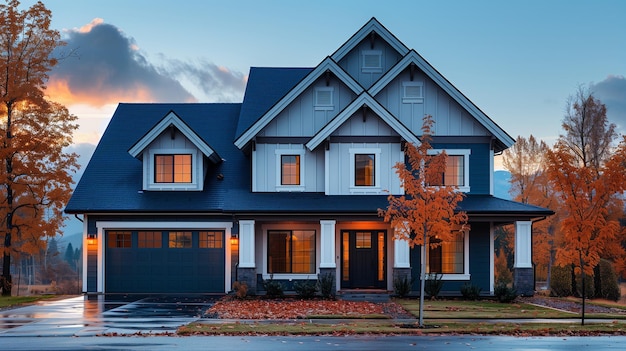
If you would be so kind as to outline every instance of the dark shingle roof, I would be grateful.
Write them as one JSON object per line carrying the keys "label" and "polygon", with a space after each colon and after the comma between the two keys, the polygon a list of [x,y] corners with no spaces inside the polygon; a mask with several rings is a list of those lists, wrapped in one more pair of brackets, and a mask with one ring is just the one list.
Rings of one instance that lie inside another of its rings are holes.
{"label": "dark shingle roof", "polygon": [[[241,152],[232,144],[235,124],[240,111],[241,104],[173,104],[120,104],[116,110],[66,208],[66,212],[75,213],[91,212],[182,211],[221,211],[224,204],[224,194],[227,188],[234,186],[234,177],[225,176],[223,180],[217,180],[217,174],[229,172],[232,168],[226,166],[230,159],[242,158]],[[203,191],[174,192],[142,191],[142,162],[129,154],[128,150],[170,111],[174,112],[206,141],[211,144],[225,161],[215,166],[211,166],[207,175]]]}
{"label": "dark shingle roof", "polygon": [[[329,214],[359,214],[375,216],[378,209],[387,207],[386,195],[371,195],[363,196],[349,195],[327,196],[322,193],[252,193],[250,183],[251,170],[250,159],[232,142],[280,99],[312,69],[306,68],[252,68],[243,104],[182,104],[168,103],[120,104],[114,114],[66,208],[67,213],[104,213],[108,212],[131,213],[220,213]],[[192,129],[222,157],[223,161],[216,165],[210,163],[203,191],[142,191],[143,170],[141,161],[131,156],[127,151],[172,110]],[[539,217],[552,214],[550,210],[501,199],[488,195],[468,195],[460,205],[460,209],[476,216],[516,215],[525,218]]]}
{"label": "dark shingle roof", "polygon": [[292,89],[302,79],[314,69],[312,68],[267,68],[251,67],[249,76],[236,132],[235,139],[239,137],[276,103]]}

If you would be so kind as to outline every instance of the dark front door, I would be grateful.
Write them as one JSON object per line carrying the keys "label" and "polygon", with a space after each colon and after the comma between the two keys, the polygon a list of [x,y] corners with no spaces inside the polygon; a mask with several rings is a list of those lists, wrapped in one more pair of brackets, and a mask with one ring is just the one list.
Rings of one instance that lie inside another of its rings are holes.
{"label": "dark front door", "polygon": [[379,289],[386,288],[386,231],[356,230],[354,231],[342,231],[342,288],[370,288]]}

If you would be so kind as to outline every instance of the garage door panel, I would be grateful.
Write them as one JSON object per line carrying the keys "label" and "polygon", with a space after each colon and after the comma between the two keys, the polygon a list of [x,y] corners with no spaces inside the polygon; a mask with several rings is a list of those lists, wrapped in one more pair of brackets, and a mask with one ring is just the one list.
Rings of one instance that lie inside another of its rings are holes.
{"label": "garage door panel", "polygon": [[[104,235],[107,241],[106,246],[105,292],[111,293],[224,293],[225,263],[224,235],[222,231],[218,248],[199,248],[198,231],[193,231],[193,238],[191,247],[169,247],[168,231],[162,231],[162,243],[152,245],[161,247],[138,247],[138,231],[131,231],[132,239],[117,235]],[[128,233],[117,231],[117,233]]]}

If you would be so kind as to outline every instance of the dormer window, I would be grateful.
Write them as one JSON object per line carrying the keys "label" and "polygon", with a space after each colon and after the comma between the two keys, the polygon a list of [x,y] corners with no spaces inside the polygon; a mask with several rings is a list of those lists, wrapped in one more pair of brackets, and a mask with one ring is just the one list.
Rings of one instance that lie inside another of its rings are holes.
{"label": "dormer window", "polygon": [[175,149],[150,149],[145,152],[143,157],[144,165],[144,171],[147,176],[144,179],[144,190],[169,191],[199,191],[203,190],[204,162],[203,154],[198,149]]}
{"label": "dormer window", "polygon": [[157,154],[155,157],[155,183],[192,183],[192,154],[168,154],[170,155]]}
{"label": "dormer window", "polygon": [[382,73],[382,50],[362,50],[362,72],[367,73]]}

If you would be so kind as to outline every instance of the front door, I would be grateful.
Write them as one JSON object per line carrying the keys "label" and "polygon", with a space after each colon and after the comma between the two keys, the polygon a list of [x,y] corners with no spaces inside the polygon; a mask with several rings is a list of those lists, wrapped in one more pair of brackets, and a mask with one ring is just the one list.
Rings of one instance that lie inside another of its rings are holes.
{"label": "front door", "polygon": [[365,288],[382,289],[386,288],[386,232],[379,230],[372,231],[355,230],[353,231],[342,231],[342,264],[341,287],[354,289],[359,288]]}

